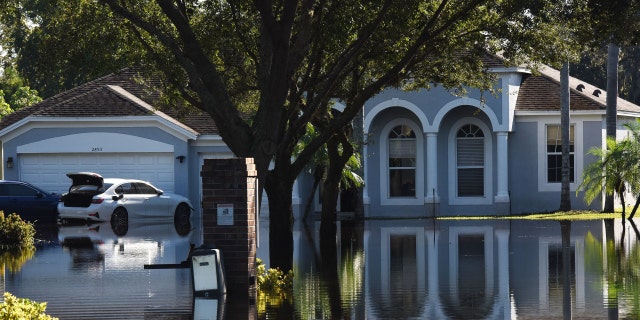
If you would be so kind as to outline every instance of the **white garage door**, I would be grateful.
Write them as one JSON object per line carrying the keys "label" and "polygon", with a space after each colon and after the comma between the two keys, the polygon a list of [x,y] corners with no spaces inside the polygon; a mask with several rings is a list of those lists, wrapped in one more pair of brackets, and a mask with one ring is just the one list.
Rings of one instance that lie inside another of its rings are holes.
{"label": "white garage door", "polygon": [[70,172],[81,172],[86,171],[98,173],[107,179],[111,177],[139,179],[148,181],[166,192],[174,192],[174,158],[173,153],[154,153],[101,153],[31,154],[22,154],[18,156],[19,161],[20,179],[34,184],[47,191],[62,193],[68,191],[71,180],[65,175]]}

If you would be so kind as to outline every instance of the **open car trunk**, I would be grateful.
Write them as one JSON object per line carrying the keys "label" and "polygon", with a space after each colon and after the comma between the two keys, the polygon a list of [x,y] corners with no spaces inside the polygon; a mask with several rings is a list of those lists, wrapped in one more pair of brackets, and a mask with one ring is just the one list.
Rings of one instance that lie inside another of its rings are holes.
{"label": "open car trunk", "polygon": [[100,193],[100,191],[90,192],[84,190],[79,192],[70,192],[64,195],[62,199],[65,207],[89,207],[92,201],[93,196]]}
{"label": "open car trunk", "polygon": [[77,173],[68,173],[67,176],[73,181],[68,193],[64,194],[61,201],[63,202],[65,207],[89,207],[94,196],[103,192],[103,177],[96,173],[86,172],[81,172]]}

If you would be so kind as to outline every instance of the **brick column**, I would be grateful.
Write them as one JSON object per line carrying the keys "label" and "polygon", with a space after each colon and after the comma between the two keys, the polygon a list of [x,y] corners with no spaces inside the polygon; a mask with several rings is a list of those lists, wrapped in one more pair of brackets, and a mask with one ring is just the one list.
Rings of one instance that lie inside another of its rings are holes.
{"label": "brick column", "polygon": [[257,175],[253,158],[236,158],[232,159],[205,159],[201,172],[202,183],[203,229],[203,244],[221,250],[225,272],[227,289],[227,295],[235,299],[247,296],[249,303],[255,303],[256,291],[256,255],[257,241],[256,237]]}

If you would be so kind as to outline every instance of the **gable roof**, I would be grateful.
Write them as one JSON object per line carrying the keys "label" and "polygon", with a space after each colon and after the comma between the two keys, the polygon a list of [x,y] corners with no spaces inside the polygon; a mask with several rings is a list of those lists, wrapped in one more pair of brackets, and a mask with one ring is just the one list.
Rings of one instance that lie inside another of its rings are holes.
{"label": "gable roof", "polygon": [[141,116],[158,116],[175,125],[182,127],[199,135],[214,135],[219,132],[212,118],[203,112],[194,108],[186,110],[177,110],[170,108],[161,111],[153,107],[158,98],[158,94],[136,80],[141,77],[140,72],[135,68],[126,68],[118,72],[107,75],[51,97],[31,106],[20,109],[0,119],[0,131],[28,117],[118,117]]}
{"label": "gable roof", "polygon": [[[560,78],[560,71],[547,66],[541,66],[538,70],[540,75],[525,75],[521,84],[515,108],[516,111],[560,111],[560,95],[561,91]],[[600,111],[604,112],[606,109],[606,91],[598,88],[579,79],[573,77],[569,77],[570,97],[570,110],[575,111]],[[618,112],[627,112],[640,114],[640,106],[619,97],[617,98],[617,108]]]}

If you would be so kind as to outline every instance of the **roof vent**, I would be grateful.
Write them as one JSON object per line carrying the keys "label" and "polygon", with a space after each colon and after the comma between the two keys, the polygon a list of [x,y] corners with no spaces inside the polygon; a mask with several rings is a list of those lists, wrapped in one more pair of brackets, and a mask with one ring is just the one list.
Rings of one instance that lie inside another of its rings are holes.
{"label": "roof vent", "polygon": [[584,84],[579,84],[576,89],[579,91],[581,91],[585,88]]}
{"label": "roof vent", "polygon": [[599,97],[600,93],[601,95],[601,90],[597,89],[593,92],[593,94],[594,96]]}

